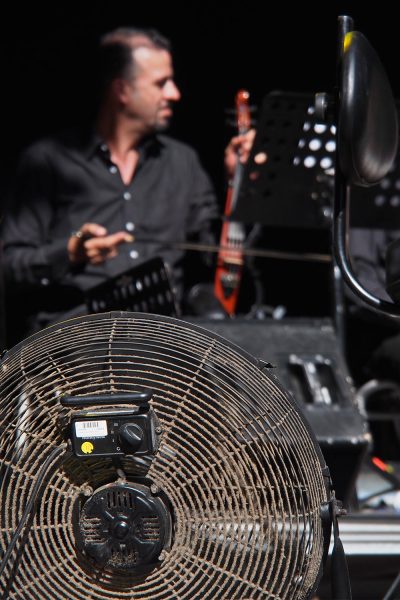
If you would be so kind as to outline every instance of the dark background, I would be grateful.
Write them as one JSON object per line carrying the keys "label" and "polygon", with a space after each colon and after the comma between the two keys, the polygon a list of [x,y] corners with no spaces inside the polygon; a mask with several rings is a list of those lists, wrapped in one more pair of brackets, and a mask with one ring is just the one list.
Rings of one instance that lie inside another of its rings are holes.
{"label": "dark background", "polygon": [[53,7],[45,10],[39,3],[23,6],[19,4],[8,6],[6,19],[2,18],[1,51],[1,67],[2,83],[1,102],[2,164],[0,184],[3,188],[13,171],[17,155],[30,141],[86,118],[90,95],[89,86],[93,51],[101,34],[119,25],[154,26],[173,41],[176,79],[183,96],[170,133],[196,147],[221,196],[223,192],[223,151],[226,141],[232,133],[225,121],[225,108],[233,106],[235,92],[243,86],[250,91],[252,103],[259,107],[264,95],[272,90],[316,92],[332,90],[335,78],[337,15],[350,14],[355,20],[356,28],[364,32],[378,52],[388,72],[395,94],[400,94],[397,68],[398,28],[391,4],[380,2],[379,9],[353,8],[351,3],[320,3],[320,8],[306,9],[284,2],[273,8],[271,4],[259,2],[234,2],[218,4],[214,2],[162,3],[114,1],[103,5],[92,2],[54,3]]}
{"label": "dark background", "polygon": [[[15,4],[8,7],[8,16],[2,20],[1,59],[2,90],[0,97],[2,150],[0,176],[0,206],[6,195],[7,187],[13,175],[17,158],[22,149],[33,140],[77,123],[87,121],[91,100],[91,87],[94,53],[100,35],[118,26],[129,25],[155,27],[172,40],[176,78],[182,94],[171,129],[171,134],[195,147],[214,182],[223,209],[225,194],[223,159],[224,147],[234,131],[226,122],[226,109],[233,107],[235,94],[241,88],[249,89],[253,106],[260,107],[265,94],[273,90],[300,92],[332,91],[335,84],[338,14],[349,14],[355,19],[355,28],[365,34],[377,51],[387,71],[396,96],[400,96],[397,56],[399,34],[391,3],[380,2],[379,10],[352,3],[321,3],[315,9],[284,2],[275,5],[253,1],[224,3],[208,2],[169,3],[123,2],[116,1],[102,5],[92,2],[58,3],[47,9],[37,3],[25,6]],[[324,315],[331,313],[330,275],[325,266],[275,261],[264,261],[259,269],[265,292],[264,303],[274,305],[282,303],[289,306],[289,313]],[[329,241],[325,230],[322,242],[300,232],[292,249],[314,251],[328,251]],[[286,243],[290,236],[280,230],[273,239],[267,231],[267,240],[261,239],[261,245],[275,246],[276,237]],[[251,289],[242,310],[246,311],[253,298]]]}

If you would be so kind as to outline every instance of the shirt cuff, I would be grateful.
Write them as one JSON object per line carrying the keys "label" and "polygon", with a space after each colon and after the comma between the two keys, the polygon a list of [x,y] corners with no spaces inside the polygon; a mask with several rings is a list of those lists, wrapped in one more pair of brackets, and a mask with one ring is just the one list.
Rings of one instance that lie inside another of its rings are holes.
{"label": "shirt cuff", "polygon": [[70,268],[70,263],[69,263],[67,246],[68,242],[68,238],[61,238],[45,246],[44,251],[46,262],[49,268],[49,274],[53,282],[58,282],[66,275]]}

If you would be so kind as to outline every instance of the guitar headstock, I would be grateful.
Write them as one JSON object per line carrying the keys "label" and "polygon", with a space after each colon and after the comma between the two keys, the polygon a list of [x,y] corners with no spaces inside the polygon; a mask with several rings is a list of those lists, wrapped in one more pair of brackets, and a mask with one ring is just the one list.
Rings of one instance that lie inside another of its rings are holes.
{"label": "guitar headstock", "polygon": [[236,112],[237,129],[239,134],[246,133],[250,129],[251,125],[251,120],[249,102],[250,95],[248,91],[243,89],[238,91],[235,98]]}

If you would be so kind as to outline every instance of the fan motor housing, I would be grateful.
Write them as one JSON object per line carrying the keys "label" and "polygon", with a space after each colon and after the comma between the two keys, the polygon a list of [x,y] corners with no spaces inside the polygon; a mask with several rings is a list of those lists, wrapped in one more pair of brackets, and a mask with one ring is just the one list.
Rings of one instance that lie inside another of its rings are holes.
{"label": "fan motor housing", "polygon": [[109,484],[97,489],[86,501],[80,510],[77,540],[79,550],[102,568],[120,571],[131,571],[138,572],[147,570],[160,562],[160,554],[171,542],[172,521],[170,512],[161,496],[153,494],[150,487],[136,483],[127,484]]}

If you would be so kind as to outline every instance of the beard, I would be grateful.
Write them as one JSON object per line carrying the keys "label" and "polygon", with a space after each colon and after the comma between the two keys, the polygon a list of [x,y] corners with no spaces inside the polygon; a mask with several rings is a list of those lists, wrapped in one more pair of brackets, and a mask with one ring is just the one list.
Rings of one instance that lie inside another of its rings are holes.
{"label": "beard", "polygon": [[[158,119],[156,120],[155,131],[158,132],[162,132],[168,129],[169,126],[173,116],[172,107],[171,105],[165,105],[167,106],[163,106],[160,110],[160,114],[158,115]],[[162,116],[162,111],[168,111],[168,114],[166,116]]]}
{"label": "beard", "polygon": [[168,121],[157,122],[154,129],[155,133],[162,133],[169,129],[170,123],[169,119]]}

